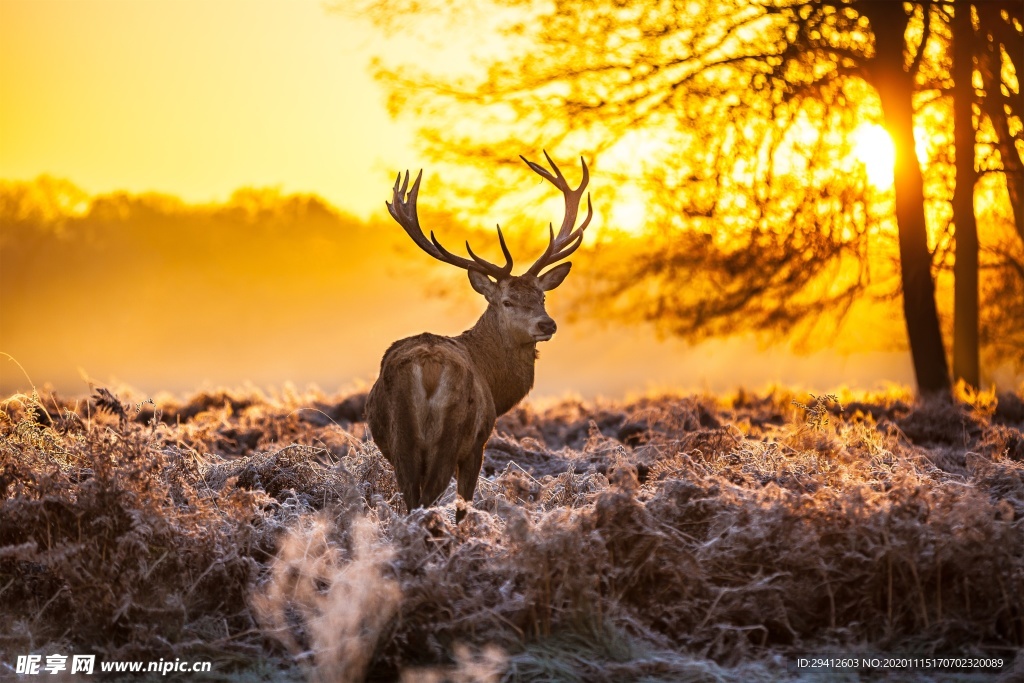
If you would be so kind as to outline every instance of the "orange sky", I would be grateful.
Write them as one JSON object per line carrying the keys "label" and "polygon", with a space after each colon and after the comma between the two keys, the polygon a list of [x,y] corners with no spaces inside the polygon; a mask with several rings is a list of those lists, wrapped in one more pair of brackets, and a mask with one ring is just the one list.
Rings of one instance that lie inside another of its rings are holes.
{"label": "orange sky", "polygon": [[[175,194],[190,202],[222,201],[241,186],[278,186],[285,192],[313,192],[356,216],[380,215],[396,171],[426,165],[415,146],[412,120],[391,121],[383,105],[383,92],[368,73],[369,60],[384,49],[369,25],[326,10],[322,0],[0,0],[0,179],[30,179],[44,173],[69,179],[91,194],[120,190]],[[874,387],[884,380],[908,382],[912,379],[905,354],[880,354],[848,360],[827,352],[807,359],[782,351],[759,353],[750,342],[713,342],[691,350],[676,342],[657,342],[648,328],[608,329],[582,323],[561,325],[559,335],[542,349],[536,395],[620,395],[626,391],[677,385],[718,390],[741,385],[756,388],[774,380],[822,389],[845,383]],[[237,369],[221,374],[196,371],[175,392],[206,384],[318,382],[331,391],[344,379],[318,376],[312,369],[296,366],[285,376],[256,374]],[[367,349],[351,373],[353,381],[372,381],[388,339],[376,339],[372,319],[362,323]],[[36,385],[76,373],[82,362],[70,348],[60,368],[26,367]],[[114,365],[82,368],[98,380],[119,379],[153,392],[146,380]],[[478,311],[466,309],[438,324],[437,332],[450,333],[469,327]],[[6,390],[25,382],[4,358],[2,382]],[[419,282],[395,282],[421,298],[417,306],[431,298]],[[414,48],[399,44],[385,46],[390,53]]]}
{"label": "orange sky", "polygon": [[315,192],[361,217],[379,208],[396,169],[422,165],[406,123],[391,122],[384,109],[382,92],[367,71],[374,40],[369,26],[325,10],[322,0],[0,0],[0,178],[30,179],[44,172],[69,179],[92,193],[122,189],[171,193],[192,201],[224,199],[239,186],[279,186],[286,191]]}

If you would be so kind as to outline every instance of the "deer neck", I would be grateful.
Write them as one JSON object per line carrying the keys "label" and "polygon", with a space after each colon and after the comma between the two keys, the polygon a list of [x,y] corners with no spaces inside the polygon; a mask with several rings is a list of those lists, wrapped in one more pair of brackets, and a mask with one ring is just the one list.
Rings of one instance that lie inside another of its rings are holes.
{"label": "deer neck", "polygon": [[495,405],[496,415],[504,414],[523,398],[532,388],[534,381],[534,368],[537,355],[536,342],[523,344],[513,340],[503,333],[493,310],[489,307],[473,327],[460,335],[459,339],[463,342],[481,376],[490,388]]}

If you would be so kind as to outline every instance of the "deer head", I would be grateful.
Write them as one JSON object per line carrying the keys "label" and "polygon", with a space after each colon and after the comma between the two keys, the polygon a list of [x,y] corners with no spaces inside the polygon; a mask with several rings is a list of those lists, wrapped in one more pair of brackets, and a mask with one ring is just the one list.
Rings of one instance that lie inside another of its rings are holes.
{"label": "deer head", "polygon": [[581,225],[574,229],[582,197],[589,180],[589,170],[581,157],[582,177],[580,185],[573,190],[551,157],[544,153],[552,171],[521,157],[530,168],[562,192],[565,202],[565,213],[560,230],[556,233],[549,223],[549,243],[543,253],[523,275],[512,276],[513,261],[499,225],[497,233],[505,264],[501,267],[476,255],[467,241],[468,259],[454,255],[443,247],[432,231],[428,241],[420,227],[416,206],[422,170],[409,189],[409,172],[405,174],[404,183],[400,173],[393,188],[393,201],[386,204],[391,215],[422,250],[436,259],[466,270],[473,289],[485,297],[488,303],[488,313],[496,319],[499,328],[507,340],[520,345],[528,345],[549,340],[557,329],[556,322],[546,313],[544,293],[562,284],[572,265],[568,262],[554,265],[570,256],[582,243],[583,235],[593,216],[592,204],[588,193],[588,213]]}

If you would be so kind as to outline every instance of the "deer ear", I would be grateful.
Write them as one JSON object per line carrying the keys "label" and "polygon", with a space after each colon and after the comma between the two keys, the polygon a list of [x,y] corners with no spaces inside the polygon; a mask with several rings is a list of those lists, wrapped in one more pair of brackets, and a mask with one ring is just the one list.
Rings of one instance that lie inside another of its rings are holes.
{"label": "deer ear", "polygon": [[487,275],[473,270],[469,270],[468,274],[471,285],[473,289],[485,297],[490,302],[497,294],[497,287],[495,282],[490,279]]}
{"label": "deer ear", "polygon": [[542,274],[538,279],[541,289],[545,291],[549,291],[559,286],[563,281],[569,272],[571,266],[571,262],[566,262],[555,267]]}

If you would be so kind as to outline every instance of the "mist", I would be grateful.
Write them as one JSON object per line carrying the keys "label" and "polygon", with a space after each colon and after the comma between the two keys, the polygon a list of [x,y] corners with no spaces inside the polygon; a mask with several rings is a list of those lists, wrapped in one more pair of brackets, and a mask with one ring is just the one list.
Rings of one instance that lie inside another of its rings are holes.
{"label": "mist", "polygon": [[[89,196],[69,182],[44,177],[31,182],[6,182],[0,185],[0,352],[0,391],[8,394],[47,386],[66,396],[87,394],[91,384],[125,387],[147,395],[165,392],[182,395],[200,388],[257,386],[266,389],[315,386],[328,392],[367,386],[375,379],[383,351],[396,339],[426,331],[454,335],[471,326],[486,304],[469,287],[462,272],[435,262],[417,249],[389,219],[359,220],[336,209],[315,195],[286,195],[274,189],[241,189],[224,203],[194,205],[169,195],[117,193]],[[671,390],[728,391],[739,387],[756,388],[775,383],[821,391],[840,386],[871,388],[914,381],[906,353],[886,350],[848,356],[829,350],[797,355],[782,341],[772,346],[746,336],[691,345],[656,335],[651,325],[604,322],[596,313],[578,314],[569,308],[587,279],[577,275],[551,296],[551,311],[559,321],[559,333],[541,346],[533,398],[575,395],[585,398]],[[442,225],[447,235],[466,232],[425,212],[425,224]],[[492,237],[482,232],[473,241],[487,247]]]}

